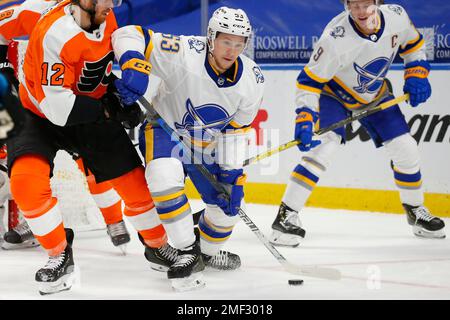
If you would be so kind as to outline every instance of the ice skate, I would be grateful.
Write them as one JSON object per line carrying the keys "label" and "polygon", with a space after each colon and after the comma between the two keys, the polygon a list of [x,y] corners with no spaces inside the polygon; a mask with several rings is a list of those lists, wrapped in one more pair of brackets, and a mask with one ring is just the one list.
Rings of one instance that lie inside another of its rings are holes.
{"label": "ice skate", "polygon": [[200,250],[199,244],[196,240],[193,245],[184,249],[178,251],[178,256],[177,261],[167,270],[168,279],[171,280],[172,288],[177,292],[189,291],[199,289],[205,286],[205,283],[202,278],[202,272],[205,267]]}
{"label": "ice skate", "polygon": [[300,243],[301,239],[305,238],[305,231],[302,227],[299,217],[298,213],[290,208],[282,202],[280,206],[279,211],[272,225],[272,233],[269,240],[273,245],[282,246],[293,247],[297,247]]}
{"label": "ice skate", "polygon": [[414,234],[419,237],[428,238],[436,238],[441,239],[445,238],[445,234],[444,229],[445,225],[444,221],[437,217],[432,216],[428,209],[423,206],[411,206],[407,204],[402,204],[406,212],[408,224],[412,226]]}
{"label": "ice skate", "polygon": [[72,250],[73,232],[71,229],[66,229],[67,246],[63,252],[56,256],[49,257],[48,261],[44,267],[38,270],[35,276],[35,280],[39,283],[39,294],[44,295],[51,294],[63,291],[69,290],[79,277],[79,271],[76,270],[74,263]]}
{"label": "ice skate", "polygon": [[39,246],[39,242],[35,238],[33,234],[26,221],[23,221],[11,230],[6,232],[3,237],[4,241],[2,244],[2,248],[6,250],[12,250]]}
{"label": "ice skate", "polygon": [[118,247],[125,256],[126,254],[126,245],[130,240],[130,235],[123,220],[113,224],[108,224],[107,227],[107,234],[109,235],[112,242],[114,246]]}
{"label": "ice skate", "polygon": [[150,267],[154,270],[163,272],[167,272],[170,266],[176,262],[178,257],[178,251],[167,243],[159,248],[151,248],[146,246],[144,254],[146,258],[150,263]]}
{"label": "ice skate", "polygon": [[213,256],[207,255],[202,253],[202,257],[205,265],[208,268],[220,270],[233,270],[238,269],[241,265],[241,261],[239,255],[226,251],[220,250],[217,254]]}

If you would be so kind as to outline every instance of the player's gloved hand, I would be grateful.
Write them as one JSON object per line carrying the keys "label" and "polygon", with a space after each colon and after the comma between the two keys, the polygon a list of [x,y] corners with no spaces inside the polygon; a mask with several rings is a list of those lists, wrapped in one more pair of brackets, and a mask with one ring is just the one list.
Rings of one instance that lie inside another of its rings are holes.
{"label": "player's gloved hand", "polygon": [[136,51],[127,51],[122,56],[119,62],[122,72],[121,79],[115,80],[115,84],[123,102],[126,105],[130,105],[137,101],[140,97],[144,95],[147,89],[149,80],[149,76],[151,69],[151,64],[145,60],[145,57],[140,53]]}
{"label": "player's gloved hand", "polygon": [[403,89],[404,93],[410,93],[409,101],[411,106],[415,107],[424,102],[430,97],[432,92],[430,84],[427,78],[431,67],[429,63],[424,60],[420,60],[409,63],[405,65],[405,71],[404,75],[405,81]]}
{"label": "player's gloved hand", "polygon": [[8,139],[18,134],[23,126],[24,122],[24,110],[20,103],[16,89],[11,84],[7,76],[0,72],[0,144],[3,144]]}
{"label": "player's gloved hand", "polygon": [[107,118],[115,120],[122,123],[123,126],[127,129],[131,129],[139,125],[144,119],[144,115],[140,107],[136,102],[128,106],[124,106],[121,102],[119,94],[115,92],[109,91],[102,97],[102,103],[105,109]]}
{"label": "player's gloved hand", "polygon": [[241,205],[241,202],[244,196],[244,192],[243,188],[246,180],[246,175],[244,174],[242,169],[230,170],[224,170],[220,169],[218,173],[218,181],[222,183],[229,192],[230,196],[228,200],[221,196],[218,197],[216,204],[223,210],[226,215],[233,216],[239,214],[239,209]]}
{"label": "player's gloved hand", "polygon": [[0,45],[0,72],[6,77],[9,82],[10,83],[15,86],[16,90],[18,90],[19,82],[16,77],[15,75],[15,71],[13,66],[7,58],[8,45]]}
{"label": "player's gloved hand", "polygon": [[296,118],[295,135],[295,139],[301,142],[296,146],[301,150],[299,151],[305,152],[319,145],[322,142],[318,140],[312,140],[314,127],[314,123],[318,120],[318,113],[313,111],[306,107],[296,109],[297,116]]}

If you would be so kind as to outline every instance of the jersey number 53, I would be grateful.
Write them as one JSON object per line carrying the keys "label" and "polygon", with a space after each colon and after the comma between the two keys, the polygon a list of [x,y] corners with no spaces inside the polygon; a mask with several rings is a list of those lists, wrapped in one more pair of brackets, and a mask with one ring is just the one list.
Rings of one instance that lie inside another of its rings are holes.
{"label": "jersey number 53", "polygon": [[180,38],[181,37],[168,34],[162,34],[163,41],[162,39],[161,44],[161,49],[164,51],[173,52],[171,53],[176,53],[179,51],[180,47]]}

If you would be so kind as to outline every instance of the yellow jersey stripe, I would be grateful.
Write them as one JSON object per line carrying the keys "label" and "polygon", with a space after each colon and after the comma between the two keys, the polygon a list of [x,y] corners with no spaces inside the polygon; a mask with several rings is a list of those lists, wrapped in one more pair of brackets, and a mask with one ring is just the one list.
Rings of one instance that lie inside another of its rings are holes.
{"label": "yellow jersey stripe", "polygon": [[420,187],[422,184],[422,180],[420,180],[416,182],[406,182],[400,181],[396,179],[395,178],[395,182],[398,186],[413,187]]}
{"label": "yellow jersey stripe", "polygon": [[351,95],[354,99],[363,104],[367,104],[369,103],[357,94],[351,89],[346,86],[343,82],[343,81],[338,78],[339,77],[334,77],[333,80],[337,82],[347,93]]}
{"label": "yellow jersey stripe", "polygon": [[152,30],[148,30],[149,35],[150,39],[149,43],[146,48],[144,54],[146,60],[149,61],[150,61],[150,57],[154,47],[153,40],[153,32]]}
{"label": "yellow jersey stripe", "polygon": [[205,233],[200,229],[199,229],[201,237],[205,239],[210,242],[223,242],[227,240],[230,236],[229,234],[228,236],[221,238],[214,238],[210,236]]}
{"label": "yellow jersey stripe", "polygon": [[303,69],[308,76],[317,82],[322,83],[328,82],[330,80],[328,79],[322,78],[316,75],[315,75],[306,65],[304,69]]}
{"label": "yellow jersey stripe", "polygon": [[161,196],[154,196],[152,195],[153,200],[157,202],[161,202],[175,199],[185,194],[185,191],[183,190],[181,190],[175,193],[170,194]]}
{"label": "yellow jersey stripe", "polygon": [[188,201],[186,204],[176,210],[173,211],[169,213],[159,214],[160,219],[165,220],[172,219],[190,209],[190,206]]}
{"label": "yellow jersey stripe", "polygon": [[322,90],[320,89],[315,88],[310,86],[304,85],[297,82],[297,88],[303,90],[311,92],[318,94],[321,94]]}
{"label": "yellow jersey stripe", "polygon": [[418,50],[424,45],[424,41],[426,40],[422,39],[417,45],[406,51],[402,53],[400,53],[400,56],[404,56],[405,55],[410,54]]}
{"label": "yellow jersey stripe", "polygon": [[145,147],[146,145],[145,152],[145,159],[146,163],[148,163],[153,160],[154,156],[154,140],[153,142],[154,136],[154,131],[151,125],[149,124],[148,123],[145,129]]}
{"label": "yellow jersey stripe", "polygon": [[305,183],[310,186],[313,187],[317,184],[316,183],[310,179],[295,172],[292,172],[291,176],[292,176],[297,179],[304,182]]}

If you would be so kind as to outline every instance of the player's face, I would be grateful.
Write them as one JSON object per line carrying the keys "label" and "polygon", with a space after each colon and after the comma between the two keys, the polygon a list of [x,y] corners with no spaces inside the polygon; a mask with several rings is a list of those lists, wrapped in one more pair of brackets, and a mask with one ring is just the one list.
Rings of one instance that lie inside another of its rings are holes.
{"label": "player's face", "polygon": [[351,15],[353,19],[358,25],[361,28],[365,31],[371,31],[377,28],[378,22],[376,6],[374,0],[349,0],[347,3]]}
{"label": "player's face", "polygon": [[120,5],[121,1],[115,0],[97,0],[95,13],[95,17],[94,22],[99,25],[103,23],[110,12],[111,12],[112,8],[116,7]]}
{"label": "player's face", "polygon": [[245,37],[234,35],[220,33],[216,38],[214,42],[214,49],[213,54],[215,62],[220,69],[225,70],[229,69],[233,64],[245,48],[246,41]]}

